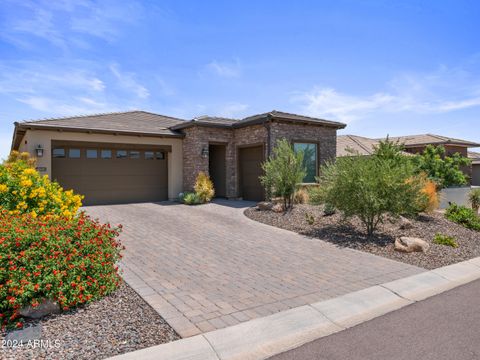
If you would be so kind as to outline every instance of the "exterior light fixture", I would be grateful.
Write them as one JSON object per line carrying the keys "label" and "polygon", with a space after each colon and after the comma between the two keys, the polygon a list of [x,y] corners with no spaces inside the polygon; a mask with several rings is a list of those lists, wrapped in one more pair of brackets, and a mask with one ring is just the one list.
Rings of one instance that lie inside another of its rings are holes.
{"label": "exterior light fixture", "polygon": [[36,150],[35,148],[36,156],[39,157],[43,157],[44,151],[43,147],[41,146],[43,145],[37,145]]}
{"label": "exterior light fixture", "polygon": [[207,158],[209,154],[209,151],[207,147],[203,147],[205,148],[202,148],[201,155],[203,158]]}

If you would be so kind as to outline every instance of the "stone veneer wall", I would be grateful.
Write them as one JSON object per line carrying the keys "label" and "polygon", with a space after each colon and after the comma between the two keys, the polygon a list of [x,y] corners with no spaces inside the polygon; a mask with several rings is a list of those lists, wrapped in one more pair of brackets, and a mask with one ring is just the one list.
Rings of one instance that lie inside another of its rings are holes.
{"label": "stone veneer wall", "polygon": [[196,176],[200,171],[209,172],[209,159],[201,156],[202,148],[208,148],[209,144],[226,144],[226,163],[227,197],[232,198],[238,197],[238,186],[239,182],[238,175],[238,148],[246,146],[263,145],[265,149],[265,160],[268,156],[268,131],[266,126],[271,126],[270,144],[272,148],[278,139],[286,138],[290,141],[310,141],[319,143],[319,159],[321,163],[327,160],[336,158],[336,129],[327,127],[309,125],[286,123],[275,121],[266,125],[255,125],[234,129],[227,129],[208,127],[194,126],[183,130],[185,137],[183,141],[183,187],[185,191],[192,191]]}
{"label": "stone veneer wall", "polygon": [[337,129],[329,127],[304,124],[296,124],[280,122],[273,122],[271,125],[271,136],[270,140],[272,149],[278,139],[285,138],[291,142],[296,141],[317,142],[319,147],[319,163],[322,164],[326,161],[335,159],[336,153]]}

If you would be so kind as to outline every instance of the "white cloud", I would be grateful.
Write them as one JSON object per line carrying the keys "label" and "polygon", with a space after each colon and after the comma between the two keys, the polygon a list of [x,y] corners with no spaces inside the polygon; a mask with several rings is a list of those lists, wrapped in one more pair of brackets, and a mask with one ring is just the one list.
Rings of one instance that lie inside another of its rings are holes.
{"label": "white cloud", "polygon": [[147,88],[136,81],[135,74],[130,72],[121,72],[118,64],[110,64],[110,69],[113,74],[116,78],[120,86],[124,89],[132,92],[138,97],[142,99],[148,98],[150,94]]}
{"label": "white cloud", "polygon": [[40,96],[29,96],[31,97],[19,98],[17,99],[18,101],[28,105],[32,108],[41,112],[58,114],[65,116],[93,113],[113,111],[115,108],[102,103],[100,103],[90,99],[74,99],[77,101],[69,102],[57,99]]}
{"label": "white cloud", "polygon": [[240,63],[238,59],[233,62],[219,62],[215,60],[209,63],[206,67],[208,70],[221,77],[232,78],[241,76],[241,68]]}
{"label": "white cloud", "polygon": [[52,44],[65,50],[72,46],[78,46],[84,48],[89,46],[87,40],[89,36],[111,41],[115,40],[123,29],[128,25],[136,24],[142,16],[142,6],[136,1],[106,1],[86,0],[72,1],[68,0],[58,1],[43,0],[33,1],[25,0],[20,2],[8,1],[4,2],[3,16],[4,20],[0,27],[0,36],[6,40],[20,47],[31,47],[33,43],[29,41],[32,37],[44,39]]}
{"label": "white cloud", "polygon": [[480,106],[480,79],[464,69],[458,68],[451,69],[441,66],[437,71],[426,74],[401,74],[385,85],[387,90],[368,95],[359,95],[344,93],[330,87],[315,87],[308,91],[300,92],[292,96],[292,101],[299,104],[303,112],[309,115],[330,118],[348,123],[367,116],[372,113],[387,113],[410,112],[425,114],[440,114]]}

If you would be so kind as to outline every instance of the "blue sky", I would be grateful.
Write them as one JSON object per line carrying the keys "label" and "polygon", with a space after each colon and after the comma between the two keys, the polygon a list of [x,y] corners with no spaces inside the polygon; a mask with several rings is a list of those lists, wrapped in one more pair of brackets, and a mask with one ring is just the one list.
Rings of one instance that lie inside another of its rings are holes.
{"label": "blue sky", "polygon": [[249,115],[274,109],[343,121],[349,124],[344,132],[374,137],[431,132],[480,142],[480,1],[372,1],[181,1],[1,0],[0,6],[0,157],[4,157],[9,149],[14,121],[39,118],[138,109],[185,118],[207,114],[240,118]]}

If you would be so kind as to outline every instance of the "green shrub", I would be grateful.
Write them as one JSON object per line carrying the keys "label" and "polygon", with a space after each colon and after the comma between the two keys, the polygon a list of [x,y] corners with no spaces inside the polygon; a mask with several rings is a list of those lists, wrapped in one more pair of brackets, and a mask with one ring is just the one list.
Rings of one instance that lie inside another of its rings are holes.
{"label": "green shrub", "polygon": [[202,204],[203,202],[199,195],[193,192],[184,192],[180,199],[184,204],[191,205],[195,205]]}
{"label": "green shrub", "polygon": [[74,216],[81,205],[82,196],[74,194],[72,190],[64,191],[58,183],[50,181],[47,176],[41,176],[35,169],[35,160],[31,158],[28,153],[20,153],[13,151],[6,162],[0,166],[0,208],[8,210],[13,214],[19,214],[30,213],[33,217],[45,215],[59,215],[69,217]]}
{"label": "green shrub", "polygon": [[451,156],[446,156],[446,149],[442,146],[438,146],[428,145],[422,154],[411,158],[420,173],[426,173],[429,178],[437,183],[440,188],[455,186],[466,185],[468,182],[468,177],[461,169],[462,166],[467,166],[471,164],[471,161],[457,153]]}
{"label": "green shrub", "polygon": [[460,206],[456,204],[452,204],[446,209],[445,217],[449,220],[459,224],[469,229],[480,231],[480,219],[476,213],[471,209],[464,206]]}
{"label": "green shrub", "polygon": [[266,191],[267,197],[281,197],[283,201],[283,208],[286,210],[293,206],[293,200],[295,192],[298,186],[303,180],[306,174],[306,171],[303,165],[303,152],[295,152],[291,144],[285,138],[277,141],[272,154],[267,161],[262,164],[264,175],[259,178]]}
{"label": "green shrub", "polygon": [[313,225],[315,221],[315,219],[313,215],[309,213],[306,213],[305,216],[305,218],[307,222],[309,225]]}
{"label": "green shrub", "polygon": [[82,213],[74,218],[54,216],[48,216],[35,218],[30,215],[16,215],[4,210],[0,213],[0,315],[3,327],[22,327],[22,322],[18,311],[25,306],[37,307],[44,299],[56,300],[64,311],[105,296],[117,288],[121,280],[116,263],[120,260],[121,245],[117,239],[121,227],[111,228],[109,224],[104,225]]}
{"label": "green shrub", "polygon": [[425,199],[422,192],[423,184],[422,178],[414,175],[414,168],[410,161],[406,161],[403,157],[388,157],[374,155],[369,157],[363,156],[352,156],[340,158],[334,163],[329,163],[321,168],[319,180],[320,185],[318,197],[321,202],[329,204],[341,211],[347,217],[358,216],[365,226],[368,236],[372,235],[387,214],[393,216],[417,214],[419,207],[419,203]]}
{"label": "green shrub", "polygon": [[312,205],[322,205],[323,201],[323,192],[318,185],[315,187],[310,187],[307,189],[308,195],[308,203]]}
{"label": "green shrub", "polygon": [[196,196],[200,199],[200,203],[210,202],[214,196],[215,192],[214,190],[213,183],[209,177],[204,172],[200,172],[197,176],[194,188]]}
{"label": "green shrub", "polygon": [[473,189],[469,194],[469,200],[471,204],[472,208],[475,212],[477,215],[480,207],[480,188],[476,188],[478,189]]}
{"label": "green shrub", "polygon": [[325,203],[324,206],[323,210],[324,216],[331,216],[335,214],[336,212],[336,210],[335,206],[329,203]]}
{"label": "green shrub", "polygon": [[456,241],[455,237],[439,234],[437,233],[432,241],[436,244],[453,247],[453,248],[457,248],[458,247],[458,243]]}

